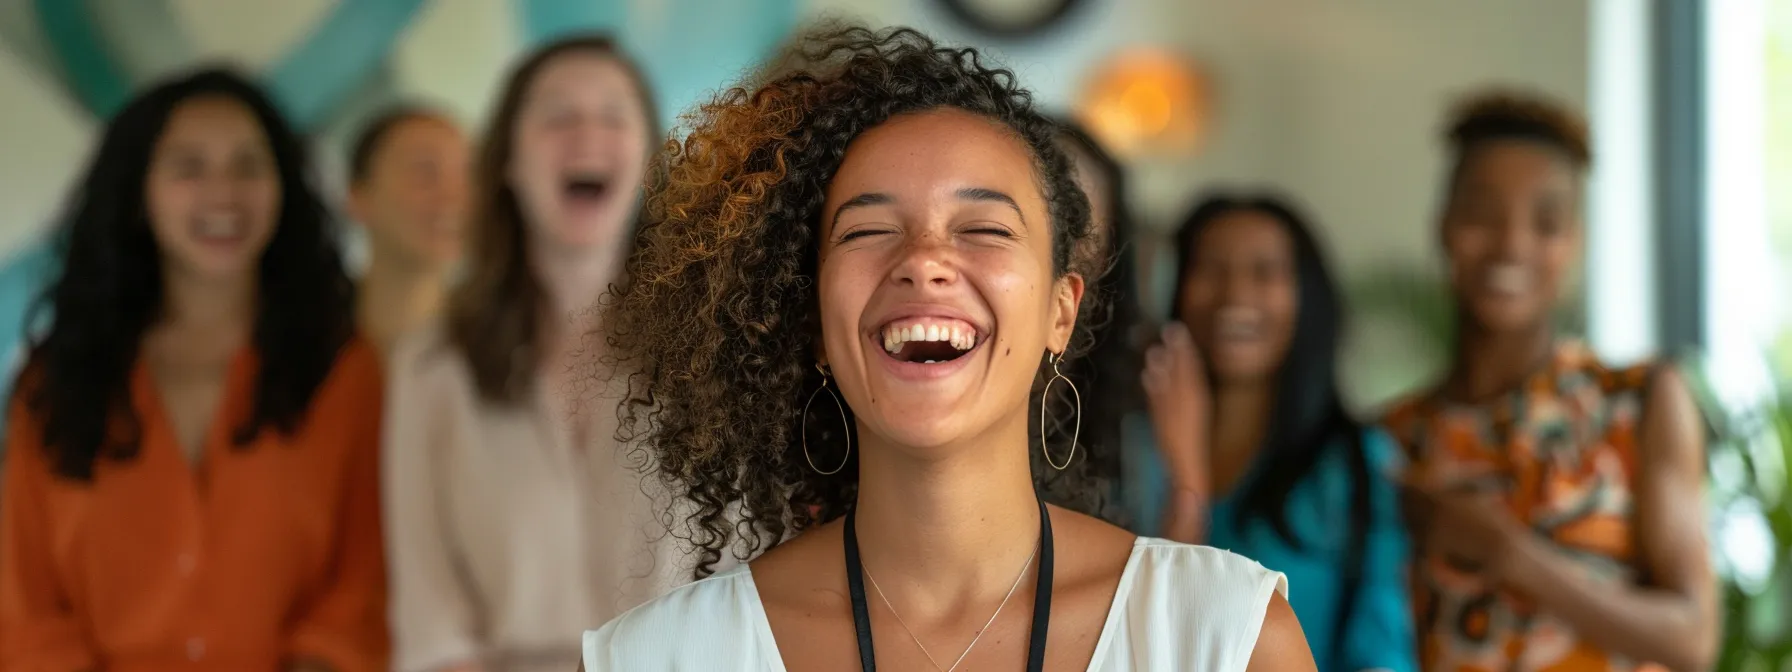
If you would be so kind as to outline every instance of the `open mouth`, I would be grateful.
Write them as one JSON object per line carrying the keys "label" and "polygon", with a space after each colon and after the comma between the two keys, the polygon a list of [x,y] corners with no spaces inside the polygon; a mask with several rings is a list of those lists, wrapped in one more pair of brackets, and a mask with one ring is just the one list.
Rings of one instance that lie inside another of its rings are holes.
{"label": "open mouth", "polygon": [[573,173],[566,177],[563,183],[563,193],[567,201],[575,205],[593,205],[603,202],[613,190],[612,179],[606,174],[593,172]]}
{"label": "open mouth", "polygon": [[1229,306],[1220,309],[1215,316],[1214,334],[1218,341],[1223,342],[1254,341],[1263,335],[1263,316],[1261,311],[1251,307]]}
{"label": "open mouth", "polygon": [[234,213],[211,213],[198,217],[191,228],[195,238],[205,243],[233,243],[241,240],[247,235],[247,222],[245,217]]}
{"label": "open mouth", "polygon": [[981,338],[976,328],[965,322],[953,319],[927,318],[898,320],[886,325],[882,331],[882,344],[886,353],[897,361],[924,364],[941,364],[957,360],[976,348]]}

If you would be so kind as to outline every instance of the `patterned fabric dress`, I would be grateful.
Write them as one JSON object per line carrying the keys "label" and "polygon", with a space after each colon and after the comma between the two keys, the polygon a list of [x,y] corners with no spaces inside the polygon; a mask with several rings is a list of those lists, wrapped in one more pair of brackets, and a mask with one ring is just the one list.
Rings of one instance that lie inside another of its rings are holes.
{"label": "patterned fabric dress", "polygon": [[[1592,577],[1618,585],[1637,582],[1640,574],[1633,532],[1637,424],[1650,366],[1613,370],[1602,366],[1582,343],[1559,343],[1549,366],[1528,378],[1520,388],[1478,405],[1455,404],[1433,391],[1395,406],[1385,421],[1409,458],[1410,478],[1436,489],[1467,489],[1483,496],[1489,506],[1504,507]],[[1566,622],[1540,611],[1521,596],[1495,589],[1476,575],[1422,550],[1414,565],[1414,594],[1422,669],[1434,672],[1630,671],[1640,666],[1581,640]]]}

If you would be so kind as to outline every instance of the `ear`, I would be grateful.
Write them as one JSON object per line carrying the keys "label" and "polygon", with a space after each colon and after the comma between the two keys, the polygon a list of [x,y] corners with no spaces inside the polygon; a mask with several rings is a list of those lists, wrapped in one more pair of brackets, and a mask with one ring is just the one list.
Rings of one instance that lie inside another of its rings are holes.
{"label": "ear", "polygon": [[1079,308],[1085,292],[1084,280],[1080,274],[1072,272],[1055,281],[1052,303],[1051,329],[1048,339],[1048,347],[1054,352],[1061,353],[1068,347],[1076,322]]}
{"label": "ear", "polygon": [[353,221],[359,226],[365,227],[369,208],[363,189],[359,184],[350,184],[345,201],[345,211]]}

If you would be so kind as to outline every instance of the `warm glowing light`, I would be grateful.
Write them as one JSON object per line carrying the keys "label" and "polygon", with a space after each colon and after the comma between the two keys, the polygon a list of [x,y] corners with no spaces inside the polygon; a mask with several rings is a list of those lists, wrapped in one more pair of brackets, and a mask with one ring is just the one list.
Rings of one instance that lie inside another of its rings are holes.
{"label": "warm glowing light", "polygon": [[1182,155],[1196,152],[1205,133],[1209,115],[1210,93],[1207,80],[1190,62],[1174,54],[1156,48],[1122,52],[1096,67],[1085,83],[1076,113],[1080,120],[1110,151],[1129,156],[1152,155]]}

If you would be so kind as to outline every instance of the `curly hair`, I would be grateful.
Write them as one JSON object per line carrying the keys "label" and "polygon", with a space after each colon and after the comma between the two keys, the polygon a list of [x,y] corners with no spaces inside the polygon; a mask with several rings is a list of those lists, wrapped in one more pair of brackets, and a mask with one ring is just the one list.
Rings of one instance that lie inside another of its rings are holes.
{"label": "curly hair", "polygon": [[144,187],[154,148],[172,114],[184,103],[199,97],[224,97],[240,103],[252,113],[266,137],[278,171],[281,197],[276,228],[260,260],[253,344],[261,356],[252,413],[232,438],[238,447],[246,446],[263,428],[293,432],[353,331],[353,288],[339,255],[333,219],[311,183],[303,145],[268,98],[247,79],[229,70],[204,70],[157,85],[128,104],[107,126],[63,220],[63,271],[33,306],[33,312],[51,310],[52,327],[32,348],[24,379],[29,408],[42,419],[44,444],[56,473],[71,480],[90,482],[99,459],[129,460],[138,452],[142,424],[130,402],[129,381],[142,339],[163,311],[162,258],[147,222]]}
{"label": "curly hair", "polygon": [[[687,117],[689,137],[669,142],[649,178],[646,215],[621,288],[606,300],[607,360],[630,374],[618,439],[647,454],[673,492],[682,496],[683,530],[703,553],[696,572],[706,576],[726,551],[744,560],[803,530],[842,515],[857,496],[857,455],[831,477],[811,471],[802,453],[803,404],[823,382],[811,356],[820,337],[816,281],[821,215],[827,186],[855,137],[897,115],[951,107],[997,121],[1029,147],[1053,226],[1052,257],[1055,275],[1073,271],[1073,251],[1090,232],[1088,202],[1073,180],[1068,159],[1054,142],[1060,129],[1039,113],[1010,71],[986,65],[975,49],[943,47],[915,30],[828,26],[812,32],[776,63],[780,65],[720,94]],[[1035,479],[1048,500],[1087,511],[1100,510],[1101,484],[1086,458],[1057,473],[1033,459]],[[837,415],[827,407],[807,423],[810,445],[841,446]],[[1067,425],[1044,428],[1059,452],[1070,443]],[[1067,424],[1073,415],[1053,412]]]}
{"label": "curly hair", "polygon": [[1446,137],[1454,157],[1451,184],[1455,183],[1468,156],[1477,148],[1488,142],[1506,140],[1521,140],[1535,142],[1560,152],[1577,171],[1590,167],[1592,159],[1588,126],[1582,116],[1566,107],[1539,95],[1499,90],[1490,90],[1470,96],[1456,106],[1446,130]]}

